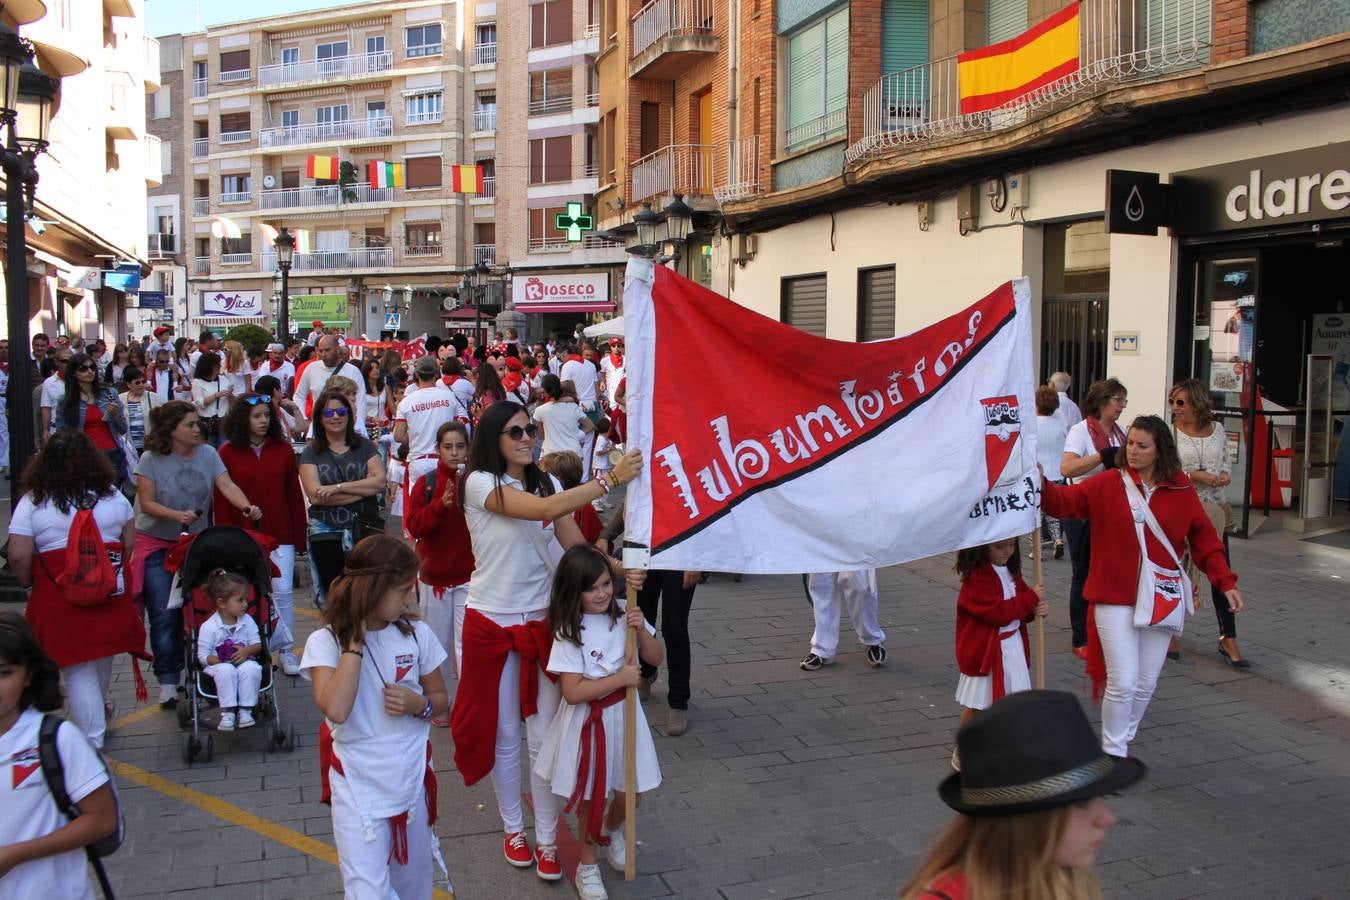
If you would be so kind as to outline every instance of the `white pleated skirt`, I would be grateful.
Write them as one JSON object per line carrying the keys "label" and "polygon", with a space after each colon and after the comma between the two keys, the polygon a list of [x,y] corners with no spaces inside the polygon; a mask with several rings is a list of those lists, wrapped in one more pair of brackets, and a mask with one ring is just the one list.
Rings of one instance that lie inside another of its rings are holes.
{"label": "white pleated skirt", "polygon": [[[576,787],[581,748],[581,731],[589,712],[589,705],[572,705],[563,700],[534,765],[535,774],[550,781],[552,794],[567,798],[572,795]],[[625,701],[603,710],[603,716],[606,744],[606,792],[615,792],[625,790],[625,763],[623,751],[623,723]],[[661,782],[659,762],[641,703],[637,707],[636,749],[637,771],[637,792],[642,793],[655,789]],[[593,747],[591,759],[592,769],[582,796],[589,797],[594,781],[595,753]]]}
{"label": "white pleated skirt", "polygon": [[[1004,695],[1030,689],[1031,683],[1027,659],[1017,626],[1011,631],[1002,633],[1000,642],[1001,646],[1004,682]],[[986,709],[993,703],[994,695],[992,675],[972,676],[960,674],[955,699],[963,707],[980,710]]]}

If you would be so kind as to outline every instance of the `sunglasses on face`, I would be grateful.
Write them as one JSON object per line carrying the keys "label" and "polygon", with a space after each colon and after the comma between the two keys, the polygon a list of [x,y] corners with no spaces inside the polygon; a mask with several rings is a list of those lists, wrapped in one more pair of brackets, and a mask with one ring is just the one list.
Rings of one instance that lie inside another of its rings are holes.
{"label": "sunglasses on face", "polygon": [[88,364],[82,364],[76,367],[76,371],[79,373],[96,370],[94,365]]}
{"label": "sunglasses on face", "polygon": [[1177,397],[1179,398],[1172,398],[1170,402],[1172,406],[1182,406],[1186,405],[1186,400],[1183,398]]}
{"label": "sunglasses on face", "polygon": [[334,409],[327,409],[323,410],[322,414],[324,418],[332,419],[333,418],[343,418],[348,415],[348,411],[344,408],[336,408]]}
{"label": "sunglasses on face", "polygon": [[264,395],[257,395],[249,397],[243,398],[245,403],[246,403],[250,406],[256,406],[261,403],[271,404],[271,398]]}
{"label": "sunglasses on face", "polygon": [[531,438],[536,437],[537,431],[537,427],[533,423],[523,427],[518,425],[505,429],[504,434],[510,439],[517,442],[527,435]]}

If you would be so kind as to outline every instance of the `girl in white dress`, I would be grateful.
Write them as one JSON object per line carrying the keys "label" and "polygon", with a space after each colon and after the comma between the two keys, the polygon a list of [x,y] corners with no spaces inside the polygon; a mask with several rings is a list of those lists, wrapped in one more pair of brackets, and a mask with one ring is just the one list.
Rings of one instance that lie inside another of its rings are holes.
{"label": "girl in white dress", "polygon": [[[583,844],[575,883],[581,900],[606,900],[606,893],[597,862],[597,846],[605,846],[610,863],[618,872],[624,869],[626,850],[623,839],[625,772],[623,729],[626,688],[639,684],[640,672],[637,659],[624,659],[627,628],[637,628],[641,658],[656,665],[664,658],[664,649],[636,606],[626,611],[615,597],[609,565],[605,555],[592,545],[582,544],[571,547],[563,556],[557,568],[550,599],[549,624],[555,639],[546,670],[559,676],[563,699],[535,763],[534,774],[550,782],[553,794],[570,799],[566,811],[575,809]],[[643,793],[658,787],[661,781],[658,759],[641,705],[637,705],[636,790]],[[607,811],[604,804],[609,792],[615,793]]]}

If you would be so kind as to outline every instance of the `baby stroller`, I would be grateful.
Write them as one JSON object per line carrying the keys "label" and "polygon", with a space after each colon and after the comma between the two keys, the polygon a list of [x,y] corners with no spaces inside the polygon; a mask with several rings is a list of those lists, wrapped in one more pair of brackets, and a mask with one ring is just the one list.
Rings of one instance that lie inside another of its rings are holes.
{"label": "baby stroller", "polygon": [[183,600],[186,701],[177,705],[179,727],[192,730],[183,743],[182,758],[189,767],[195,759],[209,762],[213,753],[213,733],[201,734],[202,704],[219,705],[215,685],[198,660],[197,636],[201,625],[215,613],[215,607],[203,588],[211,572],[220,567],[243,576],[250,584],[248,614],[257,622],[263,646],[258,660],[263,670],[255,715],[261,732],[268,735],[265,748],[293,751],[295,744],[295,727],[283,728],[277,699],[270,645],[274,627],[274,612],[270,595],[273,567],[264,546],[271,538],[235,526],[210,526],[192,538],[183,537],[166,559],[166,568],[177,572]]}

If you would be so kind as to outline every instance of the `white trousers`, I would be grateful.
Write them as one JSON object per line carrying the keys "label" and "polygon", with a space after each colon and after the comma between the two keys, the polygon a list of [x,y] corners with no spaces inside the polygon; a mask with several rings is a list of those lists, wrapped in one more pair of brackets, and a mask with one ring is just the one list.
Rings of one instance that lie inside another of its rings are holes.
{"label": "white trousers", "polygon": [[[293,589],[296,551],[295,546],[282,544],[269,555],[281,574],[272,580],[273,601],[279,617],[286,627],[287,634],[293,636],[295,632],[294,627]],[[271,643],[270,649],[274,651],[289,650],[293,645],[293,638],[288,639],[278,634]]]}
{"label": "white trousers", "polygon": [[222,711],[230,711],[237,707],[248,709],[257,705],[262,672],[260,664],[255,660],[250,659],[237,666],[231,663],[225,662],[205,667],[204,672],[212,678],[215,684],[218,702]]}
{"label": "white trousers", "polygon": [[448,688],[459,671],[462,663],[462,632],[468,593],[468,583],[440,591],[437,597],[437,589],[419,580],[418,591],[421,618],[448,652],[447,658],[440,668]]}
{"label": "white trousers", "polygon": [[111,676],[113,656],[72,665],[61,670],[66,682],[67,702],[71,719],[96,748],[102,748],[107,728],[104,702]]}
{"label": "white trousers", "polygon": [[841,599],[847,607],[851,623],[861,643],[865,646],[884,644],[885,636],[878,619],[879,593],[875,570],[869,569],[834,573],[817,573],[808,575],[807,586],[813,608],[815,627],[811,641],[811,652],[823,659],[833,659],[838,649]]}
{"label": "white trousers", "polygon": [[[520,657],[515,651],[509,653],[499,687],[495,764],[491,776],[505,833],[524,831],[520,750],[522,729],[519,695]],[[564,799],[552,794],[550,780],[534,773],[534,763],[557,712],[561,697],[560,687],[541,674],[538,680],[537,713],[523,722],[528,754],[537,843],[544,846],[555,845],[557,825]],[[507,627],[546,618],[545,609],[523,614],[503,614],[480,612],[496,624]]]}
{"label": "white trousers", "polygon": [[1133,624],[1134,606],[1096,604],[1093,613],[1105,660],[1107,679],[1102,701],[1102,742],[1104,751],[1115,756],[1126,757],[1129,742],[1133,740],[1156,687],[1157,681],[1164,664],[1170,640],[1169,633],[1157,628],[1138,628]]}
{"label": "white trousers", "polygon": [[387,821],[374,823],[373,840],[367,841],[361,815],[346,777],[330,770],[331,806],[334,841],[338,853],[345,900],[429,900],[433,892],[433,835],[427,820],[425,801],[420,794],[407,822],[408,860],[406,865],[391,861],[392,833]]}

